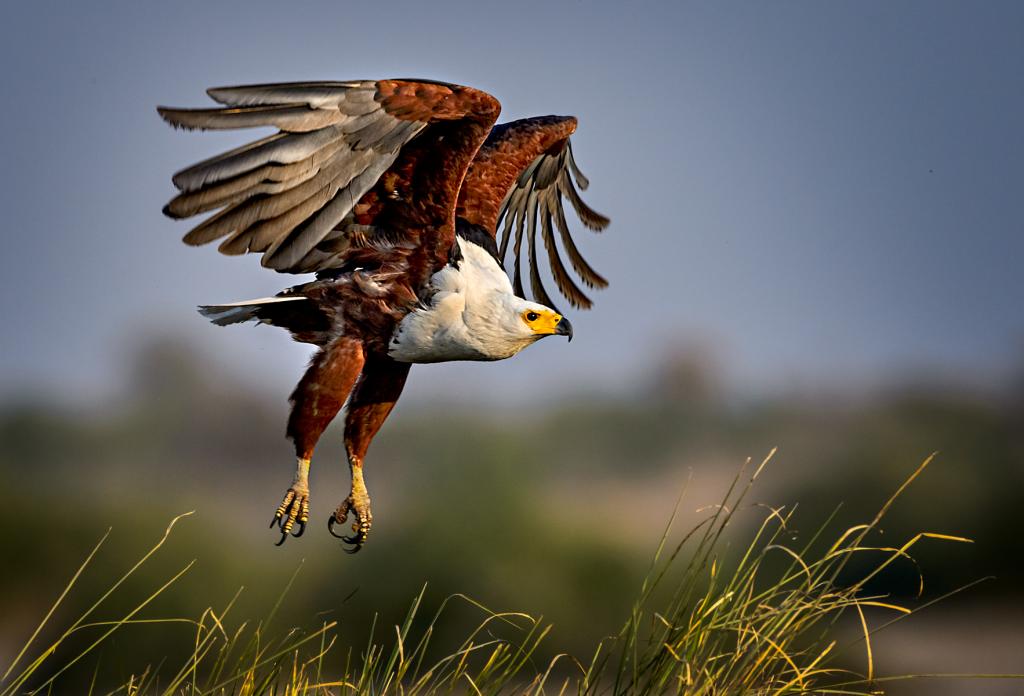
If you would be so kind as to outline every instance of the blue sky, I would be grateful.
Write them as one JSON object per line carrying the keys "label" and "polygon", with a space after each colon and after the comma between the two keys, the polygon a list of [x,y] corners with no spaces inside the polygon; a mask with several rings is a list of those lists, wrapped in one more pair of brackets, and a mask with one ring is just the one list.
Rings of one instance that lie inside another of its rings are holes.
{"label": "blue sky", "polygon": [[876,384],[903,374],[931,371],[969,380],[995,380],[1024,357],[1024,125],[1024,4],[941,2],[686,3],[526,2],[10,3],[0,33],[3,65],[4,251],[0,258],[0,316],[4,320],[0,394],[38,390],[86,401],[110,389],[138,337],[159,330],[194,339],[218,366],[284,391],[300,374],[309,351],[269,328],[212,328],[193,312],[195,305],[271,294],[294,280],[262,269],[255,258],[226,258],[179,243],[186,226],[161,217],[174,171],[240,140],[234,135],[173,132],[155,116],[154,105],[201,106],[206,86],[279,80],[420,77],[460,82],[488,90],[503,102],[503,119],[550,113],[579,116],[574,152],[593,183],[585,199],[614,222],[600,237],[580,229],[580,247],[611,282],[591,312],[572,314],[577,337],[571,345],[549,339],[505,364],[431,366],[415,370],[410,390],[423,400],[439,392],[533,399],[589,387],[619,389],[679,345],[709,346],[737,389],[756,392],[799,385]]}

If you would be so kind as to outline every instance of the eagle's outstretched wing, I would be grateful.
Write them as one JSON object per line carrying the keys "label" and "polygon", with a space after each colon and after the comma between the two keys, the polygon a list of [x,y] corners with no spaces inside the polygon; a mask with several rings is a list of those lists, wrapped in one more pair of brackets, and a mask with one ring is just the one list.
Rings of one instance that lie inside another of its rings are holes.
{"label": "eagle's outstretched wing", "polygon": [[262,253],[262,265],[283,272],[310,272],[343,266],[348,251],[375,241],[407,242],[421,249],[426,273],[443,261],[454,239],[454,208],[459,187],[469,164],[501,109],[494,97],[469,87],[409,79],[374,81],[282,83],[209,89],[207,94],[226,108],[186,110],[161,107],[157,110],[170,124],[187,129],[227,129],[268,126],[280,131],[177,172],[172,181],[180,192],[163,210],[169,217],[184,218],[213,210],[217,211],[186,234],[185,242],[198,245],[221,239],[220,252],[227,254]]}
{"label": "eagle's outstretched wing", "polygon": [[504,260],[510,240],[514,240],[513,284],[517,294],[524,295],[521,273],[522,241],[527,238],[530,258],[530,284],[534,299],[546,305],[555,307],[540,279],[536,238],[539,229],[549,261],[552,276],[561,292],[574,307],[589,308],[592,303],[574,281],[565,267],[555,241],[556,228],[571,266],[588,287],[604,288],[608,283],[583,258],[571,237],[562,201],[568,200],[584,225],[597,232],[609,225],[609,219],[589,208],[582,200],[577,189],[585,190],[589,183],[574,161],[569,137],[576,130],[577,120],[572,117],[547,116],[519,120],[495,126],[477,154],[467,174],[460,194],[457,214],[468,222],[483,228],[498,240],[498,227],[503,225],[500,237],[499,259]]}

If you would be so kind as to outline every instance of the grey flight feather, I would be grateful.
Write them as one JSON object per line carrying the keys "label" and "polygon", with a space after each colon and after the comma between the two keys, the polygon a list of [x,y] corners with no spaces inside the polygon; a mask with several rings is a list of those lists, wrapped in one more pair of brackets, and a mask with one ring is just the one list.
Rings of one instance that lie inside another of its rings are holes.
{"label": "grey flight feather", "polygon": [[546,152],[533,160],[521,173],[503,201],[499,212],[498,225],[500,230],[499,258],[504,259],[510,242],[514,240],[512,268],[514,290],[522,295],[521,265],[524,261],[522,242],[525,235],[528,243],[531,289],[537,301],[553,306],[541,282],[535,238],[538,232],[538,221],[552,276],[559,290],[574,307],[588,308],[592,302],[574,282],[562,260],[553,229],[558,228],[561,244],[572,267],[588,287],[603,288],[608,282],[585,261],[571,236],[565,216],[563,200],[567,200],[585,226],[595,231],[603,230],[611,221],[586,205],[576,189],[586,189],[589,182],[579,169],[572,155],[571,141],[567,139],[559,150]]}
{"label": "grey flight feather", "polygon": [[294,296],[278,296],[218,305],[206,305],[198,307],[199,314],[210,319],[212,323],[222,326],[258,319],[257,313],[261,307],[284,302],[309,301],[306,297],[299,295]]}
{"label": "grey flight feather", "polygon": [[177,173],[171,181],[183,191],[194,191],[209,183],[215,183],[252,170],[269,163],[288,164],[299,162],[313,155],[322,148],[344,137],[337,125],[306,133],[280,133],[199,163]]}
{"label": "grey flight feather", "polygon": [[191,109],[158,108],[160,115],[174,126],[190,129],[229,129],[267,126],[279,128],[279,132],[200,162],[175,174],[172,180],[181,193],[167,204],[164,213],[177,219],[216,210],[184,236],[187,243],[197,245],[224,238],[219,250],[227,254],[263,252],[262,265],[284,272],[306,272],[313,259],[337,259],[336,253],[314,253],[318,245],[330,239],[333,250],[346,248],[344,224],[354,206],[394,162],[400,149],[427,126],[426,122],[398,119],[377,101],[377,86],[373,81],[293,83],[211,88],[207,94],[227,108]]}
{"label": "grey flight feather", "polygon": [[371,100],[376,93],[376,84],[372,81],[355,81],[353,82],[312,82],[278,83],[209,88],[206,93],[215,101],[228,106],[241,106],[270,105],[286,103],[305,103],[314,108],[337,107],[348,101],[356,102],[365,100],[367,94]]}
{"label": "grey flight feather", "polygon": [[345,120],[347,116],[336,109],[331,110],[312,108],[304,104],[293,105],[240,107],[231,109],[173,109],[159,106],[158,111],[163,118],[171,124],[184,129],[230,129],[271,126],[287,132],[306,132],[337,124]]}
{"label": "grey flight feather", "polygon": [[185,218],[217,208],[229,206],[257,195],[282,193],[310,179],[318,173],[322,164],[335,156],[341,148],[348,147],[343,139],[338,139],[302,161],[290,164],[268,164],[251,171],[202,188],[198,191],[181,193],[168,203],[164,211],[167,215],[177,218]]}
{"label": "grey flight feather", "polygon": [[342,189],[337,192],[332,200],[301,226],[293,230],[289,236],[287,244],[279,244],[268,249],[263,259],[263,265],[278,270],[288,269],[303,259],[318,243],[322,241],[335,226],[345,218],[363,192],[367,191],[393,161],[395,156],[383,159],[377,159]]}
{"label": "grey flight feather", "polygon": [[538,194],[536,190],[531,190],[527,204],[528,222],[528,238],[530,258],[530,281],[532,294],[537,301],[558,311],[557,307],[544,288],[539,272],[536,244],[537,226],[537,214],[538,210],[537,199]]}
{"label": "grey flight feather", "polygon": [[314,176],[277,195],[248,199],[226,209],[224,213],[208,219],[196,227],[187,236],[186,242],[196,244],[205,243],[239,230],[244,230],[259,222],[279,216],[325,191],[329,191],[328,196],[332,197],[337,190],[345,186],[366,167],[369,153],[363,153],[351,158],[340,157],[331,161]]}

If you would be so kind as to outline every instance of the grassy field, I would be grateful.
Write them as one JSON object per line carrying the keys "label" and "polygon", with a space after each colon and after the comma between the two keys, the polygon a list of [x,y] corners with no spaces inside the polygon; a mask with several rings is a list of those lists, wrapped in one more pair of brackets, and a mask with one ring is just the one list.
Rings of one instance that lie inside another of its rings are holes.
{"label": "grassy field", "polygon": [[[192,617],[158,615],[152,609],[158,599],[174,594],[178,582],[192,570],[194,561],[185,561],[158,586],[113,615],[107,609],[134,575],[161,553],[177,527],[191,523],[188,514],[175,518],[158,541],[127,570],[105,574],[106,588],[79,603],[84,609],[73,616],[62,615],[63,603],[80,589],[81,579],[96,572],[96,561],[108,535],[93,548],[2,674],[0,696],[24,693],[225,694],[371,694],[500,693],[659,694],[880,694],[890,683],[938,676],[879,674],[873,643],[877,632],[942,599],[898,601],[873,589],[876,580],[900,565],[916,576],[912,595],[921,596],[924,580],[915,569],[913,554],[922,544],[963,545],[971,541],[954,535],[922,532],[896,542],[880,542],[880,524],[899,497],[931,461],[925,461],[871,518],[848,528],[828,517],[808,533],[798,531],[796,508],[768,508],[748,503],[750,489],[769,467],[769,458],[742,468],[720,503],[707,507],[700,523],[680,534],[671,519],[620,630],[581,655],[560,652],[548,621],[529,613],[496,611],[462,595],[449,596],[427,611],[427,587],[413,600],[404,619],[392,624],[375,618],[369,626],[352,626],[313,615],[302,625],[280,628],[280,616],[291,592],[302,592],[303,575],[300,567],[267,612],[258,619],[237,619],[236,595],[223,606],[212,606]],[[182,637],[177,655],[151,654],[139,664],[111,669],[119,635],[130,633],[132,642],[166,631]],[[444,627],[456,613],[476,624],[463,638],[451,640]],[[759,520],[743,545],[728,533],[744,514]],[[977,679],[1009,679],[1014,675],[970,675]],[[355,634],[366,638],[359,645],[350,641]]]}

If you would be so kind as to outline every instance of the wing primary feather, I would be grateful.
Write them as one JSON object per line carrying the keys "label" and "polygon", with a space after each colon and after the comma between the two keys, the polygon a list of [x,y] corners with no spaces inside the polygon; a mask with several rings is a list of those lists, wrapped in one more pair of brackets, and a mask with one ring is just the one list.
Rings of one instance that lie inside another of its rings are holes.
{"label": "wing primary feather", "polygon": [[[272,196],[259,195],[245,200],[225,210],[223,214],[218,215],[205,221],[191,231],[188,236],[195,240],[189,243],[201,244],[240,230],[245,230],[255,223],[277,217],[326,188],[336,189],[344,186],[362,170],[353,171],[353,167],[365,167],[365,157],[339,158],[311,178],[281,194]],[[328,198],[334,194],[332,190]]]}
{"label": "wing primary feather", "polygon": [[189,231],[183,237],[183,242],[191,246],[199,246],[214,240],[227,233],[219,233],[220,228],[224,222],[233,212],[233,208],[227,208],[211,216]]}
{"label": "wing primary feather", "polygon": [[502,204],[499,215],[498,220],[502,222],[502,228],[498,258],[499,262],[503,265],[505,261],[508,246],[512,233],[513,218],[516,214],[507,215],[508,205],[509,200],[515,188],[506,195]]}
{"label": "wing primary feather", "polygon": [[534,176],[534,187],[543,191],[555,183],[564,165],[564,152],[557,157],[545,156],[538,158]]}
{"label": "wing primary feather", "polygon": [[520,175],[517,181],[517,185],[521,188],[528,188],[532,186],[530,181],[541,162],[545,156],[541,155],[533,160],[530,164]]}
{"label": "wing primary feather", "polygon": [[334,156],[346,144],[340,139],[317,151],[313,156],[300,162],[286,165],[269,164],[252,171],[192,192],[180,194],[170,201],[163,211],[173,218],[185,218],[220,207],[229,206],[261,193],[276,193],[285,191],[304,182],[316,175],[322,163]]}
{"label": "wing primary feather", "polygon": [[514,270],[513,287],[516,294],[521,297],[525,297],[525,292],[522,281],[521,272],[521,248],[523,237],[526,218],[526,212],[525,203],[520,203],[514,210],[514,214],[516,218],[516,224],[515,239],[513,251],[514,259]]}
{"label": "wing primary feather", "polygon": [[553,209],[554,222],[559,231],[562,244],[566,251],[571,265],[589,287],[602,288],[607,287],[608,281],[596,272],[582,256],[572,238],[561,205],[555,205]]}
{"label": "wing primary feather", "polygon": [[[232,206],[258,195],[274,195],[285,192],[314,177],[318,172],[318,168],[310,167],[294,178],[283,181],[260,180],[259,177],[246,176],[229,182],[227,186],[217,186],[189,194],[181,194],[167,204],[165,214],[178,219],[190,217],[213,209]],[[255,178],[257,182],[243,187]]]}
{"label": "wing primary feather", "polygon": [[194,182],[192,174],[197,168],[211,164],[218,160],[243,155],[251,151],[257,151],[270,144],[285,138],[288,134],[279,132],[242,145],[181,170],[172,176],[172,182],[179,191],[191,191],[200,188],[202,184]]}
{"label": "wing primary feather", "polygon": [[375,83],[362,81],[356,82],[308,82],[278,83],[229,87],[217,87],[208,89],[207,94],[217,102],[230,106],[251,106],[301,102],[320,108],[327,106],[336,107],[342,101],[347,101],[352,91],[366,90],[372,95],[376,92]]}
{"label": "wing primary feather", "polygon": [[515,227],[513,286],[517,294],[523,295],[520,265],[523,261],[521,249],[524,234],[529,235],[530,272],[531,290],[538,301],[553,307],[540,279],[536,251],[537,216],[539,207],[541,231],[552,274],[559,289],[574,307],[590,308],[592,302],[572,279],[563,263],[554,240],[553,226],[558,228],[563,247],[573,268],[588,287],[601,288],[608,286],[606,279],[596,272],[582,256],[571,235],[560,200],[567,199],[585,226],[598,232],[609,224],[609,219],[593,210],[582,201],[574,185],[573,178],[584,190],[589,183],[575,164],[569,142],[558,154],[543,154],[534,159],[519,175],[516,183],[504,198],[498,212],[498,220],[503,223],[500,237],[499,258],[504,260]]}
{"label": "wing primary feather", "polygon": [[536,191],[531,191],[527,204],[528,222],[527,226],[530,260],[530,281],[532,293],[536,301],[549,307],[560,313],[546,291],[540,278],[536,245],[538,203]]}
{"label": "wing primary feather", "polygon": [[204,161],[175,174],[171,181],[181,190],[191,192],[209,183],[215,183],[252,170],[269,163],[292,164],[311,156],[322,148],[344,137],[336,125],[320,130],[298,134],[281,133],[259,140],[252,144]]}
{"label": "wing primary feather", "polygon": [[297,105],[282,105],[204,109],[175,109],[164,107],[158,107],[158,112],[170,124],[180,128],[205,130],[246,128],[272,126],[287,132],[307,132],[340,123],[348,117],[336,109],[315,109],[303,104]]}
{"label": "wing primary feather", "polygon": [[547,201],[542,201],[540,214],[542,236],[552,274],[557,286],[562,294],[567,298],[573,307],[587,309],[591,308],[592,302],[573,281],[566,269],[560,257],[553,235],[551,213],[551,204]]}
{"label": "wing primary feather", "polygon": [[593,231],[598,232],[606,228],[610,222],[608,218],[596,212],[584,203],[570,180],[566,177],[561,177],[558,182],[558,189],[562,194],[571,204],[584,225]]}
{"label": "wing primary feather", "polygon": [[565,151],[566,160],[569,168],[573,175],[580,190],[583,191],[587,190],[589,186],[589,180],[580,170],[575,160],[572,149],[571,140],[568,140]]}

